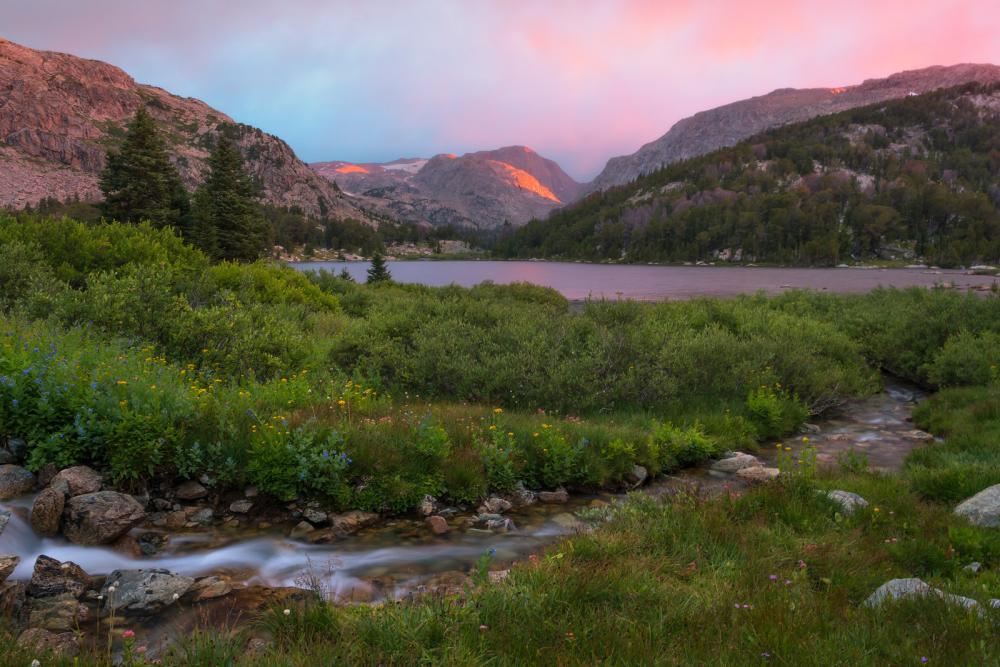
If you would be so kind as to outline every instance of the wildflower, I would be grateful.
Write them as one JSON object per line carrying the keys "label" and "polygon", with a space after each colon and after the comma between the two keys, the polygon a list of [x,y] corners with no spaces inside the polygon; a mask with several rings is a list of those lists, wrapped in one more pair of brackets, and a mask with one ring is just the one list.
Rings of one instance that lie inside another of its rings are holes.
{"label": "wildflower", "polygon": [[290,616],[291,612],[291,610],[289,609],[284,609],[283,611],[283,615],[288,616]]}
{"label": "wildflower", "polygon": [[538,432],[534,432],[532,435],[537,438],[539,435],[539,433]]}
{"label": "wildflower", "polygon": [[925,663],[929,662],[929,658],[925,656],[922,656],[920,660],[921,663]]}
{"label": "wildflower", "polygon": [[785,585],[787,586],[792,584],[793,582],[790,580],[786,579],[784,582]]}
{"label": "wildflower", "polygon": [[798,564],[799,569],[805,569],[807,566],[805,562],[806,561],[799,559]]}
{"label": "wildflower", "polygon": [[123,379],[119,379],[116,384],[121,386],[122,385],[127,385],[127,381]]}
{"label": "wildflower", "polygon": [[498,414],[498,415],[503,413],[503,409],[499,407],[493,409],[494,414]]}
{"label": "wildflower", "polygon": [[565,634],[566,639],[570,641],[571,641],[575,640],[575,636],[573,632],[568,630]]}
{"label": "wildflower", "polygon": [[172,597],[172,598],[174,601],[178,600],[180,596],[178,593],[174,593]]}
{"label": "wildflower", "polygon": [[147,653],[146,652],[148,647],[144,646],[140,646],[135,649],[136,653],[141,654]]}
{"label": "wildflower", "polygon": [[514,433],[512,432],[508,432],[507,435],[509,437],[513,437],[514,435]]}
{"label": "wildflower", "polygon": [[879,507],[875,507],[873,511],[876,513],[878,513],[880,512],[880,508]]}
{"label": "wildflower", "polygon": [[484,632],[488,630],[488,626],[484,624],[482,624],[479,626],[479,630],[482,632]]}
{"label": "wildflower", "polygon": [[340,400],[338,400],[338,405],[342,407],[346,405],[346,401],[342,399]]}
{"label": "wildflower", "polygon": [[791,452],[792,450],[792,448],[790,447],[785,447],[785,451],[787,452]]}
{"label": "wildflower", "polygon": [[769,580],[773,582],[777,581],[778,578],[776,574],[772,574],[768,576]]}
{"label": "wildflower", "polygon": [[496,548],[490,548],[488,554],[492,557],[496,557],[497,553],[497,552]]}
{"label": "wildflower", "polygon": [[30,667],[40,667],[41,664],[39,660],[35,659],[34,658],[30,664]]}
{"label": "wildflower", "polygon": [[807,436],[803,436],[801,440],[803,444],[808,444],[810,440],[809,439]]}
{"label": "wildflower", "polygon": [[135,637],[135,633],[134,631],[129,629],[130,630],[125,630],[122,635],[122,637],[126,639],[130,639]]}

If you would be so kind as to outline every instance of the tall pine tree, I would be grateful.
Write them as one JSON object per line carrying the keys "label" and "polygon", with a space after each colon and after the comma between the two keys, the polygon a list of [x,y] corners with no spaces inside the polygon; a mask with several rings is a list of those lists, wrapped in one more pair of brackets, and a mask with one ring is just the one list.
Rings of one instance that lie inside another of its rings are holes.
{"label": "tall pine tree", "polygon": [[137,222],[148,220],[158,227],[172,226],[184,232],[188,231],[189,199],[176,168],[171,162],[164,142],[157,129],[155,121],[141,106],[128,126],[124,140],[119,150],[108,154],[106,167],[100,177],[100,186],[105,198],[101,210],[106,217],[123,222]]}
{"label": "tall pine tree", "polygon": [[270,235],[270,228],[262,212],[257,195],[257,190],[244,168],[242,157],[229,137],[222,132],[208,161],[210,172],[203,184],[199,187],[194,196],[195,242],[209,255],[219,260],[251,261],[260,257],[266,252]]}

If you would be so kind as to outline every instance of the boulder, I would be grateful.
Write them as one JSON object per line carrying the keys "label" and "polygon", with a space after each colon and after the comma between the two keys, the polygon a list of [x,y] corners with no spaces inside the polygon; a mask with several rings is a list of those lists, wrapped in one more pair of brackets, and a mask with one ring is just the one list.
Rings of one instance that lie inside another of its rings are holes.
{"label": "boulder", "polygon": [[4,618],[8,618],[15,622],[20,619],[26,602],[26,597],[27,585],[22,582],[6,582],[0,588],[0,617]]}
{"label": "boulder", "polygon": [[175,492],[176,497],[181,500],[188,501],[196,500],[204,498],[208,495],[208,489],[196,480],[190,480],[184,482],[178,486]]}
{"label": "boulder", "polygon": [[66,593],[60,595],[37,598],[30,598],[28,604],[29,611],[28,620],[28,627],[39,628],[55,632],[70,632],[75,630],[87,619],[88,611],[72,594]]}
{"label": "boulder", "polygon": [[141,569],[139,570],[116,570],[109,574],[101,591],[106,609],[129,615],[145,616],[153,614],[174,603],[196,583],[193,578],[177,574],[164,569]]}
{"label": "boulder", "polygon": [[63,531],[67,539],[78,544],[87,545],[107,544],[115,541],[143,519],[146,514],[142,505],[132,496],[112,491],[99,491],[74,497],[69,500],[65,511]]}
{"label": "boulder", "polygon": [[537,493],[537,499],[541,502],[547,504],[560,504],[568,502],[569,498],[569,493],[563,488],[561,487],[554,491],[541,491]]}
{"label": "boulder", "polygon": [[511,519],[498,514],[481,514],[476,517],[476,522],[484,527],[488,530],[496,532],[508,532],[517,529],[514,523]]}
{"label": "boulder", "polygon": [[19,635],[17,642],[20,647],[29,651],[42,654],[50,652],[66,657],[74,657],[80,652],[79,640],[74,632],[55,633],[41,628],[29,628]]}
{"label": "boulder", "polygon": [[868,503],[864,498],[857,494],[842,490],[832,490],[825,493],[827,497],[841,506],[841,513],[846,516],[853,514],[856,510],[868,507]]}
{"label": "boulder", "polygon": [[329,519],[332,529],[339,534],[350,534],[368,526],[372,525],[378,521],[379,515],[374,513],[356,510],[336,515],[331,515]]}
{"label": "boulder", "polygon": [[770,481],[776,479],[780,474],[780,469],[760,466],[739,469],[736,473],[736,476],[750,483],[758,483]]}
{"label": "boulder", "polygon": [[50,486],[38,494],[35,499],[30,512],[30,522],[33,529],[39,535],[53,537],[59,534],[61,521],[65,503],[65,495],[61,490]]}
{"label": "boulder", "polygon": [[91,578],[80,566],[70,561],[62,562],[44,555],[39,555],[36,560],[32,576],[27,589],[28,595],[35,598],[69,595],[79,599],[91,584]]}
{"label": "boulder", "polygon": [[313,533],[315,529],[313,525],[306,521],[301,521],[294,527],[292,529],[289,536],[292,539],[301,539],[306,537],[311,533]]}
{"label": "boulder", "polygon": [[189,515],[188,515],[183,512],[180,512],[185,515],[186,519],[195,524],[206,526],[211,525],[215,518],[215,514],[212,508],[206,507],[197,510]]}
{"label": "boulder", "polygon": [[37,473],[37,478],[36,480],[38,488],[44,488],[48,487],[59,472],[59,468],[54,463],[46,463]]}
{"label": "boulder", "polygon": [[21,560],[19,556],[13,555],[0,555],[0,583],[5,582],[8,577],[12,574]]}
{"label": "boulder", "polygon": [[8,524],[11,517],[11,512],[8,510],[0,510],[0,534],[2,534]]}
{"label": "boulder", "polygon": [[67,495],[71,497],[100,491],[103,483],[102,476],[90,467],[84,466],[75,466],[60,471],[52,478],[51,486],[59,486],[64,481],[68,489]]}
{"label": "boulder", "polygon": [[7,442],[7,449],[17,461],[23,461],[27,458],[28,450],[28,443],[22,438],[9,438]]}
{"label": "boulder", "polygon": [[712,471],[729,474],[733,474],[743,469],[748,468],[759,467],[762,465],[759,459],[752,455],[740,452],[732,452],[730,455],[714,462],[711,467]]}
{"label": "boulder", "polygon": [[239,514],[246,514],[253,508],[254,502],[248,499],[241,499],[230,504],[229,509],[231,512]]}
{"label": "boulder", "polygon": [[631,471],[626,476],[626,481],[636,487],[642,485],[646,480],[648,476],[648,471],[644,466],[638,465],[634,465]]}
{"label": "boulder", "polygon": [[437,515],[433,515],[426,518],[426,522],[434,534],[438,535],[442,535],[450,532],[450,527],[444,517]]}
{"label": "boulder", "polygon": [[20,466],[11,464],[0,465],[0,500],[8,500],[21,495],[27,494],[34,490],[35,486],[35,477],[31,472]]}
{"label": "boulder", "polygon": [[878,607],[886,601],[891,601],[933,596],[946,602],[962,606],[969,609],[977,607],[978,603],[973,599],[944,592],[927,584],[919,578],[902,578],[900,579],[893,579],[883,584],[868,597],[863,604],[871,608]]}
{"label": "boulder", "polygon": [[563,529],[572,532],[582,531],[586,526],[580,519],[573,514],[568,512],[562,512],[551,517],[551,521]]}
{"label": "boulder", "polygon": [[1000,527],[1000,483],[989,487],[962,502],[955,508],[954,514],[965,517],[972,524],[985,527]]}
{"label": "boulder", "polygon": [[194,602],[200,602],[225,596],[232,592],[233,588],[231,583],[227,580],[217,576],[208,576],[197,580],[190,589],[187,594]]}
{"label": "boulder", "polygon": [[511,502],[497,496],[492,496],[482,503],[478,510],[482,514],[501,514],[506,511],[510,510],[513,506]]}

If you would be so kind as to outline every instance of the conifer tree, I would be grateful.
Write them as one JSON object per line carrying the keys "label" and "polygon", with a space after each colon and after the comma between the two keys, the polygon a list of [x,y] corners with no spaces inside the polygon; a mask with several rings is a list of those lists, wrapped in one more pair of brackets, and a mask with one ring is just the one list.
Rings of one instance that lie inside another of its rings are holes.
{"label": "conifer tree", "polygon": [[157,129],[155,121],[141,106],[128,126],[124,140],[119,150],[108,154],[106,166],[100,177],[99,184],[105,198],[101,208],[106,217],[123,222],[137,222],[148,220],[157,227],[172,226],[183,232],[187,231],[189,220],[189,199],[176,168],[170,160],[164,142]]}
{"label": "conifer tree", "polygon": [[391,281],[391,276],[384,258],[380,252],[376,251],[373,255],[371,261],[371,265],[368,270],[367,275],[367,284],[374,284]]}
{"label": "conifer tree", "polygon": [[194,195],[194,236],[196,244],[212,257],[219,260],[251,261],[263,256],[269,243],[270,229],[259,204],[257,190],[244,168],[242,157],[231,139],[224,132],[219,138],[209,160],[210,173]]}

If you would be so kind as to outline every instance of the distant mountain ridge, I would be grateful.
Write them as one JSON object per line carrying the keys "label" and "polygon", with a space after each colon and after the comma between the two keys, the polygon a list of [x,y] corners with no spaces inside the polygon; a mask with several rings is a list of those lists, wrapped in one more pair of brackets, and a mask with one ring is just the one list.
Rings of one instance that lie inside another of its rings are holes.
{"label": "distant mountain ridge", "polygon": [[869,79],[858,85],[832,88],[795,89],[791,88],[779,89],[765,95],[749,98],[697,113],[674,124],[667,133],[630,155],[611,158],[603,170],[587,187],[587,191],[600,190],[630,182],[667,164],[702,155],[716,149],[734,145],[740,141],[768,129],[883,101],[973,82],[986,84],[1000,81],[1000,66],[988,64],[961,64],[950,66],[937,66],[897,73],[882,79]]}
{"label": "distant mountain ridge", "polygon": [[187,188],[194,188],[206,175],[206,160],[217,135],[224,130],[231,132],[245,160],[247,170],[260,184],[264,201],[276,205],[297,206],[309,214],[362,218],[362,212],[332,184],[309,169],[285,142],[254,127],[243,125],[199,100],[177,96],[157,87],[138,83],[124,71],[112,65],[67,54],[31,49],[0,38],[0,180],[0,205],[21,208],[45,198],[99,200],[98,175],[104,166],[106,150],[119,144],[125,126],[140,106],[144,106],[160,125],[173,160]]}
{"label": "distant mountain ridge", "polygon": [[494,150],[474,152],[463,155],[440,154],[430,158],[403,158],[385,163],[320,162],[311,165],[316,171],[382,214],[405,221],[435,225],[450,225],[488,229],[508,223],[518,225],[534,218],[544,217],[553,210],[578,198],[582,187],[557,165],[526,146],[509,146]]}

